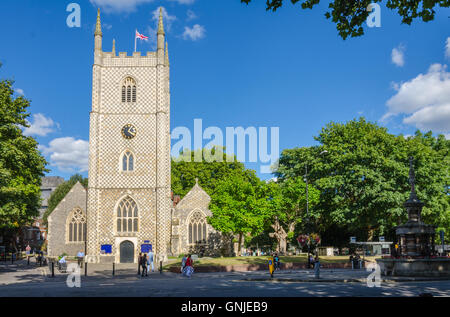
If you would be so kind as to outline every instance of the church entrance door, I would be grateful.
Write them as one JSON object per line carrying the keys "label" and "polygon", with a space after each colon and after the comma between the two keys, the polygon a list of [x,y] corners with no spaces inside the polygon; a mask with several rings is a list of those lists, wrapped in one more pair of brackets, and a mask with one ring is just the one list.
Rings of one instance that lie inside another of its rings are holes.
{"label": "church entrance door", "polygon": [[133,263],[134,261],[134,244],[130,241],[125,241],[120,244],[120,263]]}

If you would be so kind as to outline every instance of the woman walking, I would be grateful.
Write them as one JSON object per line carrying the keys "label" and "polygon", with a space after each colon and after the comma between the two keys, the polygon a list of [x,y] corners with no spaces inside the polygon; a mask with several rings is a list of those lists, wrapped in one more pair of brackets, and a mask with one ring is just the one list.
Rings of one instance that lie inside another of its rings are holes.
{"label": "woman walking", "polygon": [[185,265],[185,270],[184,268],[185,273],[184,273],[189,279],[191,276],[194,272],[193,265],[193,261],[191,257],[191,255],[188,255]]}

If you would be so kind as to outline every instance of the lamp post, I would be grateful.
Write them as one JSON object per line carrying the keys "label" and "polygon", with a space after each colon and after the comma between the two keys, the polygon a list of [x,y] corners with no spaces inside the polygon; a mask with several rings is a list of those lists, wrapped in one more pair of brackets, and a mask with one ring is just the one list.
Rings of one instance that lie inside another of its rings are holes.
{"label": "lamp post", "polygon": [[[309,235],[310,227],[309,205],[309,201],[308,182],[308,162],[306,162],[305,167],[305,172],[304,179],[306,186],[306,201],[307,219],[307,235]],[[308,262],[309,264],[310,245],[310,243],[308,243]],[[328,153],[328,152],[329,151],[325,150],[320,153],[321,156]]]}

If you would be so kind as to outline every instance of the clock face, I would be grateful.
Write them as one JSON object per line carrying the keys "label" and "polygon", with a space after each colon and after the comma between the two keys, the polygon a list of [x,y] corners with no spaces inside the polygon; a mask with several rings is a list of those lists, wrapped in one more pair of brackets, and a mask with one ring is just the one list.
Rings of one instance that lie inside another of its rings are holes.
{"label": "clock face", "polygon": [[128,124],[123,127],[121,133],[122,131],[122,136],[127,139],[131,139],[135,137],[137,132],[135,127],[133,125],[129,124]]}

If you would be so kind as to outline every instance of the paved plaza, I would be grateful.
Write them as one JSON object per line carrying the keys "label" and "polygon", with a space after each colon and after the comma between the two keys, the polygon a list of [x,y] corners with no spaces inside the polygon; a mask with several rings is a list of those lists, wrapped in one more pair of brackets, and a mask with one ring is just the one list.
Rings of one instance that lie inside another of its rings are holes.
{"label": "paved plaza", "polygon": [[272,280],[267,272],[196,273],[189,279],[178,274],[165,272],[161,274],[158,272],[150,273],[148,277],[138,277],[135,265],[117,265],[114,277],[112,273],[112,265],[89,265],[88,277],[84,276],[84,269],[82,272],[80,288],[71,288],[66,285],[67,275],[55,270],[55,277],[51,277],[48,267],[40,267],[32,263],[28,267],[25,260],[14,264],[0,264],[0,297],[33,296],[43,297],[62,296],[78,296],[82,297],[105,296],[184,297],[272,297],[351,296],[355,297],[370,296],[382,297],[403,296],[419,296],[423,294],[430,294],[434,296],[450,296],[450,280],[399,278],[382,278],[380,287],[368,287],[366,281],[367,277],[370,273],[363,270],[322,270],[320,280],[315,279],[313,270],[277,271]]}

